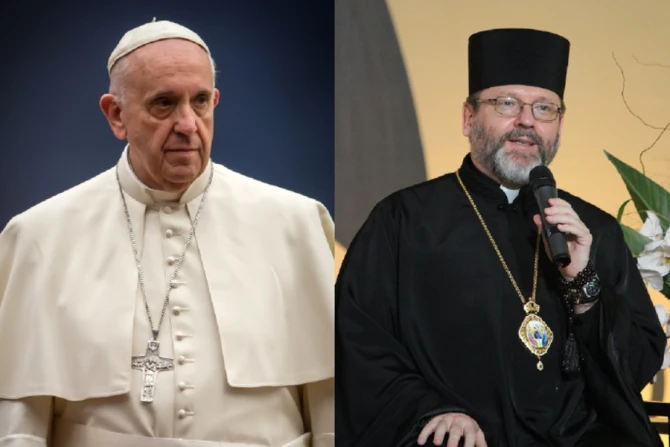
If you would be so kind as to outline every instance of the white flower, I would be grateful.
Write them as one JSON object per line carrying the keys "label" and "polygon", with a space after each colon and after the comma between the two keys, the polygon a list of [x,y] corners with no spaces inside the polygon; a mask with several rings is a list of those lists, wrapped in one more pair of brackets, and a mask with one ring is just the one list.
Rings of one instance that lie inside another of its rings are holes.
{"label": "white flower", "polygon": [[670,350],[669,352],[666,348],[666,351],[664,355],[663,362],[661,368],[661,370],[667,369],[669,365],[670,367]]}
{"label": "white flower", "polygon": [[658,291],[661,291],[663,288],[663,278],[660,273],[654,270],[648,270],[640,268],[640,272],[642,276],[644,282],[646,286]]}
{"label": "white flower", "polygon": [[638,267],[646,285],[660,292],[663,288],[664,277],[670,273],[670,227],[664,236],[663,231],[658,218],[655,213],[649,211],[647,214],[648,217],[640,231],[641,234],[651,239],[637,258],[638,262]]}
{"label": "white flower", "polygon": [[649,238],[653,241],[658,241],[663,239],[663,232],[658,217],[655,213],[651,211],[647,211],[647,218],[642,227],[639,233]]}
{"label": "white flower", "polygon": [[[654,307],[658,316],[660,324],[666,328],[666,336],[670,337],[670,324],[668,324],[669,319],[670,321],[670,316],[666,307],[660,304],[656,304]],[[670,350],[666,345],[666,350],[664,356],[661,368],[663,370],[667,369],[670,365]],[[654,376],[654,384],[656,378]]]}
{"label": "white flower", "polygon": [[666,307],[661,304],[656,304],[654,307],[655,309],[660,322],[661,326],[665,326],[668,322],[670,318],[670,317],[666,308]]}
{"label": "white flower", "polygon": [[641,276],[648,278],[656,277],[660,279],[670,273],[670,246],[666,244],[667,245],[658,246],[649,251],[645,250],[638,257],[638,268],[643,275]]}

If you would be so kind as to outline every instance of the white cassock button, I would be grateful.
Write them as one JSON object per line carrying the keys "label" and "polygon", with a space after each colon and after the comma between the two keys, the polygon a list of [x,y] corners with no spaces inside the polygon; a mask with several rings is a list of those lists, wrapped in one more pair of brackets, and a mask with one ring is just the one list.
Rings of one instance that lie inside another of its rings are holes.
{"label": "white cassock button", "polygon": [[174,264],[175,263],[177,259],[173,256],[171,256],[167,258],[167,262],[170,266]]}
{"label": "white cassock button", "polygon": [[180,365],[184,365],[186,362],[186,358],[183,356],[181,356],[178,358],[178,362]]}
{"label": "white cassock button", "polygon": [[186,386],[185,382],[179,382],[178,386],[181,391],[184,391],[186,388]]}
{"label": "white cassock button", "polygon": [[186,411],[183,409],[178,412],[178,416],[181,420],[182,419],[186,417]]}
{"label": "white cassock button", "polygon": [[169,206],[165,206],[163,209],[163,210],[166,214],[170,214],[172,212],[172,208]]}
{"label": "white cassock button", "polygon": [[179,334],[176,335],[176,340],[178,341],[182,341],[183,339],[183,335]]}
{"label": "white cassock button", "polygon": [[173,230],[169,229],[165,232],[165,236],[168,238],[171,238],[173,235],[174,234]]}
{"label": "white cassock button", "polygon": [[181,310],[181,308],[177,306],[176,305],[173,309],[173,313],[176,317],[177,316],[180,314]]}
{"label": "white cassock button", "polygon": [[171,288],[175,289],[179,287],[180,282],[176,280],[172,280],[170,283]]}

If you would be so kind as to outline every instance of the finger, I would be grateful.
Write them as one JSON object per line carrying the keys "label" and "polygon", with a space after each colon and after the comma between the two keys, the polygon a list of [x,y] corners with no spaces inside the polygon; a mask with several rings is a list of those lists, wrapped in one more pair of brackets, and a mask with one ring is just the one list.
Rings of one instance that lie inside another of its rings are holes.
{"label": "finger", "polygon": [[547,216],[546,220],[550,224],[554,225],[561,224],[566,224],[581,228],[583,233],[588,231],[588,229],[584,223],[576,217],[567,215],[563,215],[559,216]]}
{"label": "finger", "polygon": [[487,445],[483,431],[479,430],[478,431],[476,435],[476,442],[475,447],[487,447]]}
{"label": "finger", "polygon": [[568,218],[576,220],[581,221],[578,215],[573,210],[565,209],[552,209],[551,212],[545,213],[545,217],[547,220],[559,218]]}
{"label": "finger", "polygon": [[464,431],[464,446],[462,447],[475,447],[476,437],[478,430],[475,425],[471,425],[471,426],[466,427]]}
{"label": "finger", "polygon": [[443,416],[436,416],[427,423],[422,430],[419,435],[417,442],[420,445],[424,445],[428,438],[433,432],[437,426],[443,418]]}
{"label": "finger", "polygon": [[452,426],[449,432],[448,442],[446,447],[458,447],[458,444],[462,436],[463,432],[461,427],[459,426]]}
{"label": "finger", "polygon": [[581,226],[586,230],[588,230],[586,226],[579,217],[573,210],[562,209],[560,210],[555,210],[551,213],[545,213],[545,219],[548,223],[553,225],[560,224],[571,224]]}
{"label": "finger", "polygon": [[552,215],[550,214],[563,213],[568,213],[572,214],[577,215],[577,212],[572,208],[567,206],[561,205],[552,205],[554,206],[546,207],[544,209],[545,215],[547,214]]}
{"label": "finger", "polygon": [[590,235],[591,233],[587,227],[583,225],[578,222],[569,222],[562,221],[564,222],[551,222],[551,225],[554,225],[560,229],[558,230],[566,232],[560,228],[561,226],[564,228],[570,227],[570,234],[574,234],[575,236],[586,237]]}
{"label": "finger", "polygon": [[445,419],[436,427],[433,441],[435,445],[442,445],[446,433],[449,432],[452,425],[451,423],[451,419]]}
{"label": "finger", "polygon": [[572,208],[571,204],[563,199],[559,198],[550,198],[548,201],[549,204],[553,206],[565,207]]}
{"label": "finger", "polygon": [[588,229],[579,226],[568,224],[558,224],[557,226],[558,230],[564,233],[569,234],[577,238],[577,241],[584,242],[589,242],[591,239],[591,235]]}
{"label": "finger", "polygon": [[577,215],[577,214],[574,209],[564,206],[560,205],[556,205],[554,206],[548,207],[544,209],[544,212],[545,216],[557,214],[562,213],[568,213],[572,214]]}

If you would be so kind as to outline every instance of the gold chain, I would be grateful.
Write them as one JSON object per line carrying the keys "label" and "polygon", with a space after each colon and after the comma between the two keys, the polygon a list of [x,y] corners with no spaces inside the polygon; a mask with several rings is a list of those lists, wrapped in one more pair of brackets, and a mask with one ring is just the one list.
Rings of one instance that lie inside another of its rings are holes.
{"label": "gold chain", "polygon": [[[482,225],[487,235],[505,270],[520,298],[524,305],[526,302],[523,295],[506,263],[485,222],[463,182],[458,171],[456,171],[456,175],[461,187],[465,193]],[[538,232],[535,254],[534,265],[534,273],[532,294],[528,301],[535,302],[538,276],[538,266],[540,247],[540,232]]]}

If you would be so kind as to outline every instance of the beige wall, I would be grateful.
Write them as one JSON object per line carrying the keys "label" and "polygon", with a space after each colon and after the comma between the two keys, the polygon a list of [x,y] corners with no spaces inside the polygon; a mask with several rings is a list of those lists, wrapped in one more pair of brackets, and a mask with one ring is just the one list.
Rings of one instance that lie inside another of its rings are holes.
{"label": "beige wall", "polygon": [[[572,43],[565,99],[568,107],[559,154],[552,167],[559,186],[614,214],[628,195],[617,173],[604,156],[603,150],[607,150],[628,163],[638,167],[638,154],[655,140],[661,131],[647,128],[628,112],[621,97],[622,75],[612,57],[613,52],[626,74],[626,97],[631,108],[652,125],[663,127],[670,122],[670,27],[666,24],[670,13],[670,1],[594,0],[532,1],[510,0],[505,1],[387,0],[408,72],[424,147],[428,176],[432,178],[457,168],[468,149],[467,140],[461,135],[461,105],[467,93],[467,39],[470,34],[484,29],[500,27],[531,27],[556,32],[568,38]],[[666,188],[670,187],[670,130],[645,157],[648,174]],[[639,65],[633,57],[644,63],[665,64],[668,68]],[[345,249],[338,247],[336,266],[340,264]],[[639,222],[631,215],[625,222],[639,228]],[[668,303],[665,298],[654,294],[654,301]],[[666,376],[665,388],[670,388],[670,376]],[[670,389],[663,400],[670,401]],[[646,389],[645,398],[649,398],[651,390]]]}
{"label": "beige wall", "polygon": [[[557,2],[472,0],[467,2],[454,2],[443,0],[388,0],[409,76],[424,145],[429,177],[434,177],[458,167],[467,148],[467,142],[461,135],[461,105],[467,93],[467,39],[472,32],[495,27],[533,27],[558,33],[568,38],[572,43],[565,99],[568,107],[560,152],[552,168],[560,186],[614,214],[626,196],[626,190],[602,152],[605,148],[625,161],[636,165],[639,152],[653,142],[660,132],[647,128],[627,111],[620,95],[622,84],[621,74],[612,57],[613,51],[624,69],[627,79],[627,98],[631,108],[652,124],[663,127],[670,121],[670,68],[640,66],[634,61],[664,63],[670,67],[670,28],[667,24],[670,8],[669,1],[616,1],[570,0]],[[670,187],[670,131],[646,156],[650,176]]]}

